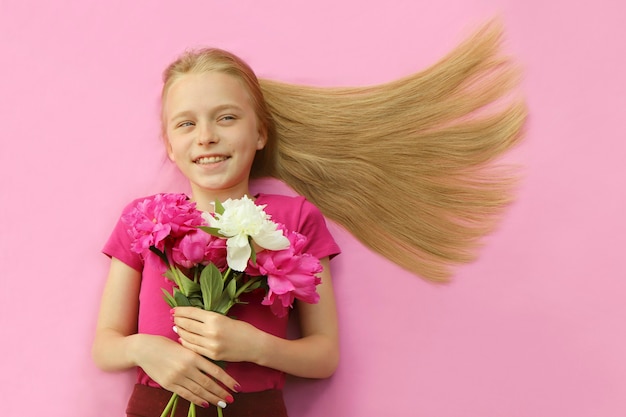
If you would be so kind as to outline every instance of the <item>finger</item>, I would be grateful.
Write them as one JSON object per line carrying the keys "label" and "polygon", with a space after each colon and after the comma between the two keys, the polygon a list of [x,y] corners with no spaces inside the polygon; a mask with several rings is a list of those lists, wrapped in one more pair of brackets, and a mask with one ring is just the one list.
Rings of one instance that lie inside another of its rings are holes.
{"label": "finger", "polygon": [[[239,383],[233,378],[223,369],[212,362],[206,359],[203,364],[199,368],[206,378],[212,382],[218,381],[222,385],[235,392],[239,391],[240,387]],[[228,395],[228,392],[220,386],[219,387],[223,389],[222,393]]]}
{"label": "finger", "polygon": [[205,328],[204,323],[191,319],[183,317],[174,317],[174,324],[178,329],[182,329],[190,333],[198,334],[199,335],[204,333]]}
{"label": "finger", "polygon": [[206,350],[202,348],[201,344],[203,337],[194,333],[188,331],[181,327],[175,326],[174,325],[173,329],[175,333],[179,336],[179,342],[185,347],[200,355],[214,359]]}
{"label": "finger", "polygon": [[186,318],[197,321],[203,321],[203,316],[204,318],[205,313],[209,313],[209,312],[200,308],[194,307],[175,307],[173,315],[176,319],[178,317]]}
{"label": "finger", "polygon": [[[204,374],[200,375],[194,379],[201,387],[210,396],[212,400],[218,401],[222,400],[229,403],[232,402],[233,398],[230,392],[222,385],[216,380]],[[210,402],[217,405],[217,402]]]}
{"label": "finger", "polygon": [[[208,389],[202,384],[197,382],[192,379],[186,379],[183,385],[176,385],[172,391],[175,392],[180,396],[195,404],[204,408],[208,408],[210,404],[224,408],[229,403],[233,401],[233,397],[217,384],[213,381],[211,385],[212,389]],[[212,390],[218,391],[217,393]]]}

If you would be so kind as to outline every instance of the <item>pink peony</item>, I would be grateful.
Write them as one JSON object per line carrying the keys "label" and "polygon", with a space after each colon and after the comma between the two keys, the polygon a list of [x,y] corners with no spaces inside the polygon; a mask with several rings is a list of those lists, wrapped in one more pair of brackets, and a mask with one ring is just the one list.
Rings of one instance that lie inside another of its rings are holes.
{"label": "pink peony", "polygon": [[262,251],[257,254],[257,265],[250,265],[246,271],[253,275],[266,275],[269,289],[261,304],[270,306],[273,313],[280,317],[285,316],[296,298],[308,303],[318,303],[319,297],[316,291],[316,287],[322,280],[315,275],[322,271],[322,267],[318,259],[307,253],[301,253],[307,237],[295,232],[292,232],[287,235],[291,245],[286,249],[278,251]]}
{"label": "pink peony", "polygon": [[226,240],[211,235],[199,229],[196,229],[189,232],[175,243],[172,249],[172,258],[173,262],[186,268],[190,268],[198,264],[206,265],[210,263],[214,264],[221,270],[226,269]]}
{"label": "pink peony", "polygon": [[165,240],[169,237],[176,239],[183,236],[200,225],[207,225],[200,213],[196,208],[195,203],[191,202],[184,194],[171,194],[158,194],[137,202],[124,213],[122,219],[129,227],[128,231],[133,240],[131,250],[137,253],[142,253],[153,246],[163,252],[165,245]]}

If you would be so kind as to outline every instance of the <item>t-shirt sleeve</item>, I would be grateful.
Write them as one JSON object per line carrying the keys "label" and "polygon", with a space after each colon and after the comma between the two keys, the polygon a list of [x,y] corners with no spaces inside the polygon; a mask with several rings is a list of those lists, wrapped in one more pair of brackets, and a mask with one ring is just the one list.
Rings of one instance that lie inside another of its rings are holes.
{"label": "t-shirt sleeve", "polygon": [[[108,240],[104,246],[102,252],[109,257],[114,257],[120,260],[132,268],[139,271],[143,271],[143,260],[141,256],[130,249],[132,241],[132,239],[128,232],[128,227],[122,220],[121,215],[114,229]],[[124,209],[124,213],[131,208],[132,203]]]}
{"label": "t-shirt sleeve", "polygon": [[304,250],[319,259],[326,257],[332,258],[342,252],[328,229],[325,218],[317,207],[307,200],[303,198],[300,214],[300,222],[299,233],[307,237],[307,242]]}

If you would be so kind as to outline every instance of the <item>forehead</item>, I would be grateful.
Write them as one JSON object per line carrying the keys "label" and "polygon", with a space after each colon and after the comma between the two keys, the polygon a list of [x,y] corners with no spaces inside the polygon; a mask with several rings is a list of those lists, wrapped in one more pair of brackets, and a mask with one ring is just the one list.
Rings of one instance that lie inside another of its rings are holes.
{"label": "forehead", "polygon": [[251,101],[249,93],[242,82],[234,76],[220,72],[214,71],[209,72],[184,74],[171,83],[169,87],[166,91],[163,100],[163,109],[166,114],[175,111],[196,109],[208,110],[212,107],[228,104],[236,105],[245,109],[251,108]]}

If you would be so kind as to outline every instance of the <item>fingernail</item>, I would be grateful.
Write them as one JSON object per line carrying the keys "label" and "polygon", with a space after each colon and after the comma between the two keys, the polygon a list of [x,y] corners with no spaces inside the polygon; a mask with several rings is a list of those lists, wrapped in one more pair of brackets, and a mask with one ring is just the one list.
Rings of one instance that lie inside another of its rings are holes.
{"label": "fingernail", "polygon": [[227,403],[232,404],[234,401],[234,397],[231,395],[227,395],[225,399]]}
{"label": "fingernail", "polygon": [[178,333],[178,331],[177,326],[173,326],[172,329],[177,335]]}
{"label": "fingernail", "polygon": [[203,402],[202,405],[203,408],[209,408],[210,404],[207,402]]}
{"label": "fingernail", "polygon": [[233,388],[235,392],[240,392],[241,388],[242,387],[238,384],[235,384]]}
{"label": "fingernail", "polygon": [[223,401],[220,400],[217,404],[217,406],[223,409],[226,408],[227,404]]}
{"label": "fingernail", "polygon": [[173,308],[170,310],[170,314],[173,316],[175,313],[175,309]]}

